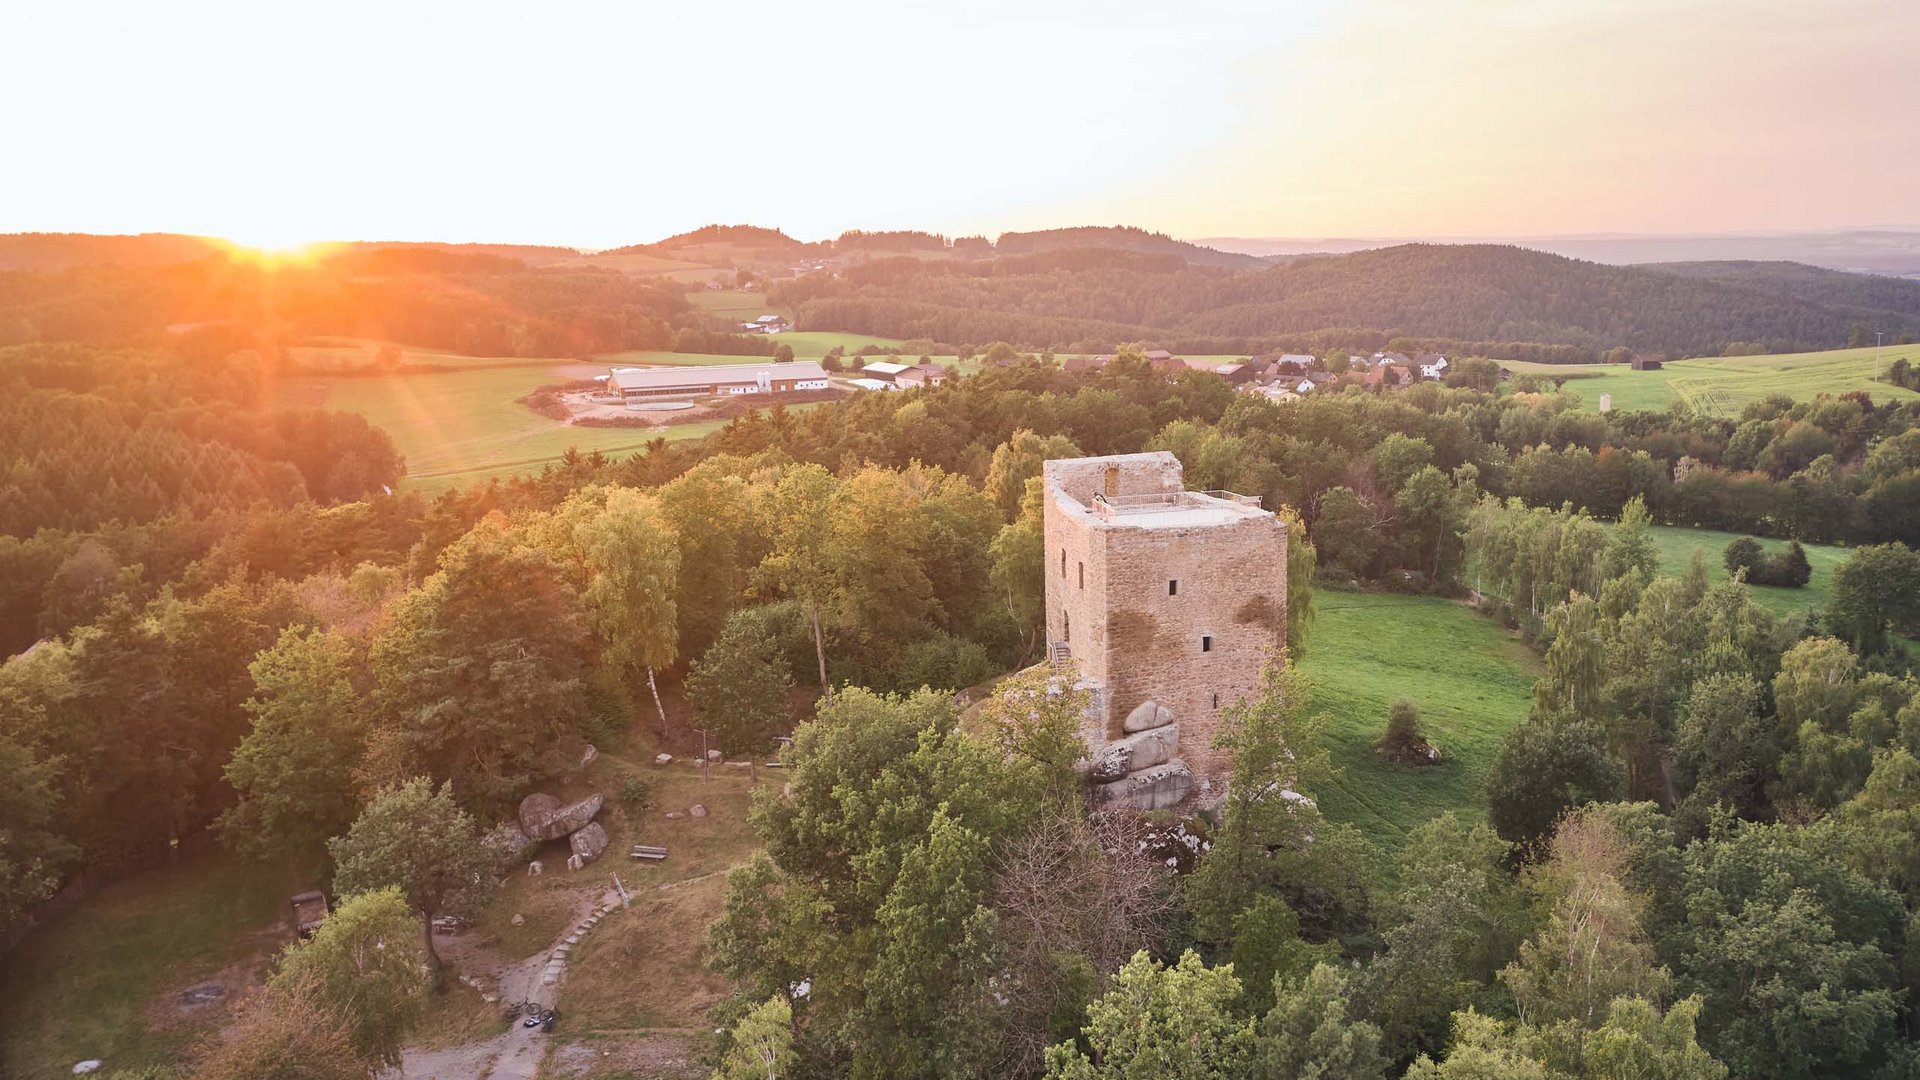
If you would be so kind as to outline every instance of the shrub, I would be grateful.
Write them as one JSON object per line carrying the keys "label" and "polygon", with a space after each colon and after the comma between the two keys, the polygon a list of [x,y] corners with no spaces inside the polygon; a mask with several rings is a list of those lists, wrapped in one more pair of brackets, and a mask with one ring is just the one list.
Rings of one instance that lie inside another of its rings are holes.
{"label": "shrub", "polygon": [[633,810],[642,810],[648,808],[652,803],[649,787],[645,780],[637,776],[629,776],[623,782],[619,796],[623,807]]}
{"label": "shrub", "polygon": [[1437,761],[1437,754],[1425,738],[1422,730],[1419,705],[1408,699],[1400,698],[1391,705],[1385,731],[1373,744],[1377,751],[1396,761],[1423,763]]}
{"label": "shrub", "polygon": [[1734,575],[1743,569],[1751,571],[1764,557],[1762,546],[1752,537],[1741,537],[1731,542],[1726,548],[1723,557],[1728,574]]}

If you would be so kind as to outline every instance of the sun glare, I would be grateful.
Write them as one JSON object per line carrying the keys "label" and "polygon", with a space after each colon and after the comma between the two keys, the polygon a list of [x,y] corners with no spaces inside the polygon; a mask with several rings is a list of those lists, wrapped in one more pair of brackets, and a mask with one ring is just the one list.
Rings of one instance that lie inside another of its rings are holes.
{"label": "sun glare", "polygon": [[257,232],[245,232],[229,233],[221,238],[231,248],[233,253],[271,263],[300,262],[312,261],[322,244],[318,241],[288,233],[278,233],[264,230]]}

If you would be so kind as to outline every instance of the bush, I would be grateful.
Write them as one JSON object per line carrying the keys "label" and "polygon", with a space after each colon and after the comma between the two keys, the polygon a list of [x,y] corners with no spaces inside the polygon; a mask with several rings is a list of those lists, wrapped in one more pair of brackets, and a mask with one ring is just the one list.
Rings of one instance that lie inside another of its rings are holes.
{"label": "bush", "polygon": [[643,810],[649,807],[652,803],[649,787],[645,780],[637,776],[629,776],[623,782],[619,797],[623,807],[632,810]]}
{"label": "bush", "polygon": [[1742,537],[1730,543],[1725,550],[1724,561],[1730,575],[1737,575],[1744,570],[1749,584],[1797,588],[1807,586],[1811,576],[1811,566],[1804,549],[1798,541],[1790,541],[1788,547],[1778,554],[1766,555],[1757,541],[1749,537]]}
{"label": "bush", "polygon": [[1376,751],[1396,761],[1415,763],[1431,763],[1437,761],[1438,754],[1425,738],[1422,729],[1419,705],[1408,699],[1400,698],[1391,705],[1385,731],[1373,744]]}

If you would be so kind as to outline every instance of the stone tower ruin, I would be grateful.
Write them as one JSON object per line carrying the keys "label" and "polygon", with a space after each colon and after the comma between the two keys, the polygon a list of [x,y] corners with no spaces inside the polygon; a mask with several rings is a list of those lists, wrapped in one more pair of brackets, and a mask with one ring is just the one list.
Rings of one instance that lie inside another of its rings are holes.
{"label": "stone tower ruin", "polygon": [[1044,530],[1046,550],[1046,617],[1050,663],[1075,670],[1093,700],[1082,733],[1090,748],[1088,773],[1100,801],[1156,810],[1194,797],[1204,806],[1222,799],[1231,762],[1211,745],[1220,710],[1258,692],[1261,665],[1286,642],[1287,526],[1253,496],[1184,490],[1181,463],[1168,451],[1048,461],[1044,466]]}

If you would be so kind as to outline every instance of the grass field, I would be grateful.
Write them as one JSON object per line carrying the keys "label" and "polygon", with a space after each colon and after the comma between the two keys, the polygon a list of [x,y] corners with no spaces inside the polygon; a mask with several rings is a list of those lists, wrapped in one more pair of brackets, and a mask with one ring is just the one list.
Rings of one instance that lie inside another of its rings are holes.
{"label": "grass field", "polygon": [[299,875],[241,862],[221,851],[110,885],[58,917],[22,945],[0,970],[0,1075],[16,1080],[46,1080],[69,1075],[76,1061],[100,1057],[112,1069],[167,1063],[225,1013],[220,1005],[201,1006],[192,1013],[179,1009],[171,992],[217,976],[229,984],[232,965],[259,968],[292,937],[290,929],[280,924],[288,895],[313,884]]}
{"label": "grass field", "polygon": [[1877,402],[1920,399],[1920,394],[1873,380],[1876,372],[1900,357],[1920,364],[1920,346],[1890,346],[1880,350],[1869,348],[1761,356],[1690,359],[1668,363],[1659,371],[1633,371],[1623,365],[1552,365],[1510,361],[1502,362],[1514,372],[1569,376],[1566,388],[1579,393],[1585,410],[1598,411],[1600,394],[1609,393],[1615,410],[1663,409],[1679,400],[1703,415],[1736,416],[1749,403],[1777,393],[1807,401],[1822,393],[1835,395],[1854,390],[1867,390]]}
{"label": "grass field", "polygon": [[[1504,734],[1526,717],[1539,661],[1512,635],[1462,604],[1439,599],[1323,590],[1316,593],[1316,614],[1301,667],[1313,683],[1315,708],[1327,717],[1327,740],[1340,775],[1330,791],[1318,794],[1321,807],[1332,819],[1356,825],[1384,848],[1397,848],[1411,828],[1449,809],[1472,821],[1484,816],[1483,782]],[[1442,764],[1430,767],[1401,766],[1378,757],[1370,746],[1384,726],[1390,704],[1402,696],[1420,704],[1425,734],[1445,755]]]}
{"label": "grass field", "polygon": [[[1777,615],[1804,614],[1810,609],[1824,608],[1831,600],[1831,584],[1834,570],[1851,555],[1849,549],[1829,545],[1803,544],[1813,574],[1807,587],[1751,586],[1751,593],[1756,603]],[[1723,558],[1725,547],[1742,534],[1672,526],[1653,526],[1651,531],[1659,556],[1661,573],[1670,576],[1685,576],[1693,550],[1701,550],[1710,581],[1722,581],[1728,577]],[[1784,550],[1787,541],[1757,538],[1768,555]]]}
{"label": "grass field", "polygon": [[657,436],[673,440],[699,438],[722,426],[719,421],[673,425],[660,429],[579,427],[566,425],[532,411],[517,400],[537,388],[581,376],[581,366],[544,362],[476,366],[472,371],[333,379],[305,376],[280,380],[275,390],[290,402],[357,413],[388,433],[407,462],[408,486],[429,489],[467,482],[479,474],[534,470],[571,449],[629,454]]}

